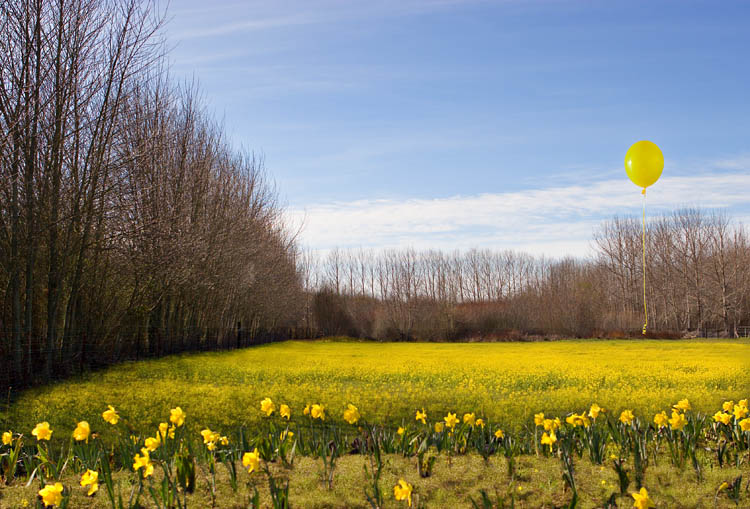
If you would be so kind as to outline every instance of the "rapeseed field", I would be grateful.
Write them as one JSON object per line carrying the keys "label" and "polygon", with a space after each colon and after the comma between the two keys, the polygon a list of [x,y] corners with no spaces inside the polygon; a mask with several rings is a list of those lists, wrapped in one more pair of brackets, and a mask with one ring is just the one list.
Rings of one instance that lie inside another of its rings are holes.
{"label": "rapeseed field", "polygon": [[538,412],[557,415],[586,408],[593,402],[617,412],[626,408],[647,417],[679,400],[688,397],[696,411],[709,412],[723,401],[746,397],[750,383],[750,343],[746,340],[683,340],[679,341],[633,340],[611,341],[582,340],[530,343],[482,343],[462,344],[349,342],[322,340],[275,343],[237,351],[178,356],[124,364],[80,378],[25,392],[2,415],[5,427],[30,428],[42,420],[64,428],[82,419],[95,420],[109,403],[128,414],[136,432],[152,429],[164,413],[178,404],[190,414],[193,426],[231,428],[256,425],[263,416],[254,409],[263,397],[287,403],[294,421],[308,403],[324,402],[337,420],[351,402],[368,419],[396,427],[413,418],[415,409],[424,408],[429,415],[472,411],[512,431],[528,426],[530,416]]}

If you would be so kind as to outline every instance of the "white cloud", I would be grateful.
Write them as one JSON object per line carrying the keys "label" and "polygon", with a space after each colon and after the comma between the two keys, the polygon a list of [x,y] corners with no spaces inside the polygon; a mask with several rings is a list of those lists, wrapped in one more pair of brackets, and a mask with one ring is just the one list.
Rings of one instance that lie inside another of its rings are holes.
{"label": "white cloud", "polygon": [[[334,247],[351,248],[389,248],[404,247],[454,249],[478,247],[521,250],[556,257],[568,255],[585,256],[592,253],[591,239],[594,228],[605,218],[618,214],[641,215],[641,191],[624,177],[578,185],[558,186],[504,193],[492,193],[431,199],[373,199],[315,205],[302,209],[289,209],[292,223],[305,222],[300,241],[312,249],[325,251]],[[647,207],[651,214],[667,212],[686,206],[729,209],[734,214],[748,202],[747,191],[750,187],[750,173],[726,172],[690,176],[664,177],[647,192]]]}

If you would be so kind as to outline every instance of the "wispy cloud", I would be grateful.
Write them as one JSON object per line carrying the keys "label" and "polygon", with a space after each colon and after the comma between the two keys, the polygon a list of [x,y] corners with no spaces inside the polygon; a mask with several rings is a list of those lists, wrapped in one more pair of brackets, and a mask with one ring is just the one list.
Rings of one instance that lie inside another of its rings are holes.
{"label": "wispy cloud", "polygon": [[[639,190],[623,177],[585,184],[550,187],[505,193],[491,193],[435,199],[373,199],[315,205],[304,209],[292,209],[288,212],[293,222],[305,224],[301,241],[315,250],[325,250],[335,247],[389,248],[410,246],[421,248],[462,249],[481,247],[522,250],[555,257],[567,255],[584,256],[592,253],[591,237],[594,230],[601,221],[616,214],[640,214],[641,198]],[[699,206],[707,208],[728,208],[741,216],[748,201],[746,191],[750,186],[750,173],[725,172],[690,176],[664,177],[647,192],[648,208],[653,215],[686,206]]]}

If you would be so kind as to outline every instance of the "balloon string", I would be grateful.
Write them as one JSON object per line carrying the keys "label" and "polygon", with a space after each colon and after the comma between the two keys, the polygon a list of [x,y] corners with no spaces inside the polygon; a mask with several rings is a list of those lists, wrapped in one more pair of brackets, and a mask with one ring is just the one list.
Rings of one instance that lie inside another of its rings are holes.
{"label": "balloon string", "polygon": [[643,297],[645,321],[642,330],[642,334],[645,335],[648,323],[648,316],[646,298],[646,237],[645,233],[646,227],[645,219],[646,203],[646,188],[644,188],[642,192],[643,198],[642,232],[642,253],[643,275]]}

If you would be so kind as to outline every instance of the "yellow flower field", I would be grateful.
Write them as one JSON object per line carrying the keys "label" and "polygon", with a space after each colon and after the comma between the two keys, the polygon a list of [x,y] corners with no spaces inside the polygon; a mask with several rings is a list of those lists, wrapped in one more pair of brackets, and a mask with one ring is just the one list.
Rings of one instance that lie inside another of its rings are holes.
{"label": "yellow flower field", "polygon": [[52,427],[68,427],[78,421],[99,422],[102,409],[113,403],[136,430],[146,430],[158,425],[158,418],[178,403],[190,415],[192,426],[228,429],[242,424],[252,425],[264,416],[257,403],[267,397],[288,405],[291,420],[300,418],[305,405],[323,402],[331,418],[339,420],[350,402],[356,405],[363,418],[396,425],[414,421],[415,411],[424,408],[429,416],[470,412],[510,430],[528,426],[536,412],[558,415],[588,408],[593,402],[617,414],[626,408],[648,418],[681,399],[688,397],[695,411],[712,412],[724,401],[746,397],[750,383],[750,344],[747,340],[619,341],[574,340],[537,343],[481,343],[463,344],[346,342],[321,340],[284,342],[237,351],[180,356],[125,364],[78,379],[28,391],[12,404],[3,421],[16,429],[32,429],[37,422],[48,421]]}

